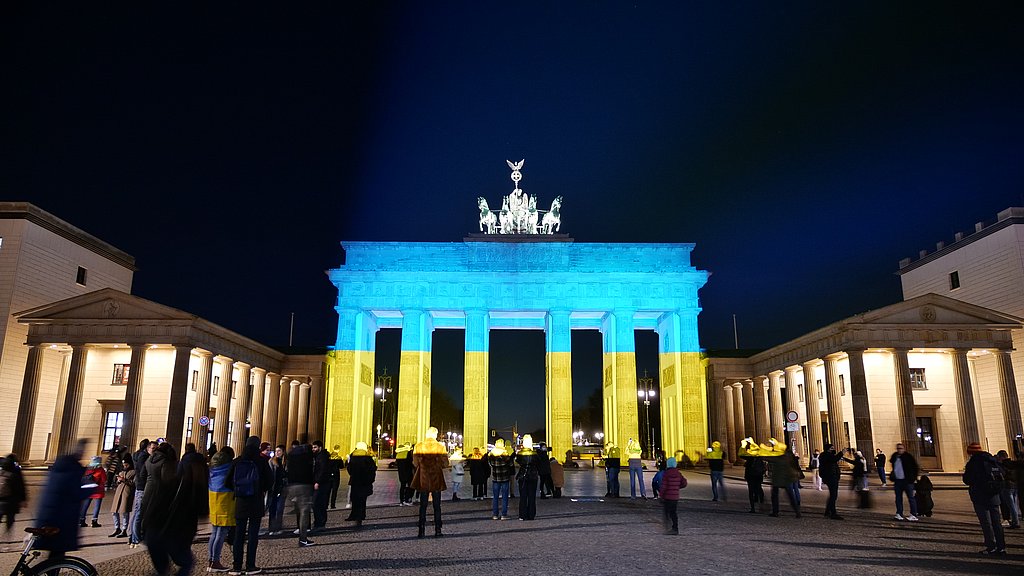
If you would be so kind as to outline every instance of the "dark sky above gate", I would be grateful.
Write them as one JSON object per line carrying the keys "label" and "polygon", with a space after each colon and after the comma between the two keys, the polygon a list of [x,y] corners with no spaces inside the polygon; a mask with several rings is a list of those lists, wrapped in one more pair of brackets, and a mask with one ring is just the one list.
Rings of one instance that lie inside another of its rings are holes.
{"label": "dark sky above gate", "polygon": [[[987,3],[543,2],[429,2],[249,3],[185,8],[179,4],[9,3],[0,9],[0,50],[5,78],[0,179],[4,201],[30,201],[137,257],[134,293],[202,316],[267,344],[286,344],[293,311],[295,345],[330,345],[335,339],[334,290],[322,272],[342,263],[341,240],[459,241],[477,228],[476,196],[496,202],[512,188],[505,160],[526,159],[522,187],[546,207],[555,195],[563,195],[562,228],[579,242],[695,242],[694,264],[713,273],[701,294],[700,341],[707,348],[732,348],[735,313],[740,348],[769,347],[844,317],[900,300],[897,262],[1013,205],[1023,205],[1022,3]],[[512,365],[507,376],[540,388],[527,407],[510,398],[504,420],[540,419],[542,382]]]}

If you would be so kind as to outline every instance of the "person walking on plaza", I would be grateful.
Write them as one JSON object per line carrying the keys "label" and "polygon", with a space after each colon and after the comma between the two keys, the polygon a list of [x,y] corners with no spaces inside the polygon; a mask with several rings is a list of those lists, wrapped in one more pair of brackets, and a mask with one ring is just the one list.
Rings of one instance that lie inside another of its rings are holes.
{"label": "person walking on plaza", "polygon": [[178,566],[177,576],[189,575],[194,562],[191,547],[197,531],[199,517],[206,515],[208,511],[208,470],[204,458],[190,459],[179,475],[176,451],[171,444],[164,442],[159,445],[146,462],[148,477],[141,511],[142,517],[142,529],[148,553],[157,574],[168,574],[171,562]]}
{"label": "person walking on plaza", "polygon": [[80,464],[87,441],[81,438],[76,443],[71,452],[58,457],[49,471],[47,482],[41,494],[35,520],[36,525],[58,528],[58,532],[52,535],[39,537],[35,549],[50,551],[49,558],[62,558],[67,552],[78,549],[79,513],[83,501],[94,491],[95,487],[84,487],[82,481],[86,469]]}
{"label": "person walking on plaza", "polygon": [[875,461],[876,471],[882,486],[887,486],[887,480],[885,467],[886,465],[886,457],[884,452],[880,448],[876,450]]}
{"label": "person walking on plaza", "polygon": [[962,480],[968,487],[968,491],[984,537],[984,548],[980,553],[1006,555],[1006,545],[999,512],[1000,492],[1005,484],[1002,474],[1002,468],[993,456],[982,449],[980,443],[974,442],[967,446],[968,460],[965,466]]}
{"label": "person walking on plaza", "polygon": [[464,477],[465,471],[464,458],[460,449],[456,449],[449,459],[451,467],[452,493],[452,501],[459,501],[458,493],[461,487]]}
{"label": "person walking on plaza", "polygon": [[314,475],[314,462],[311,448],[294,440],[287,456],[287,499],[292,502],[297,524],[295,532],[299,537],[298,543],[300,547],[312,546],[313,542],[307,538],[311,525],[311,521]]}
{"label": "person walking on plaza", "polygon": [[[798,491],[795,487],[799,483],[800,468],[788,444],[782,456],[775,456],[767,459],[771,468],[771,482],[772,490],[771,499],[772,511],[770,516],[779,517],[779,490],[785,490],[796,518],[801,518],[800,499]],[[833,519],[839,519],[837,515],[833,515]]]}
{"label": "person walking on plaza", "polygon": [[563,466],[553,455],[549,460],[549,466],[551,470],[551,475],[553,490],[553,498],[561,498],[564,485],[564,470]]}
{"label": "person walking on plaza", "polygon": [[412,449],[412,445],[408,443],[403,443],[397,447],[395,457],[396,466],[398,473],[400,506],[412,506],[413,491],[410,487],[414,471],[411,455]]}
{"label": "person walking on plaza", "polygon": [[418,537],[422,538],[425,534],[426,514],[428,499],[433,499],[433,520],[435,532],[435,537],[443,537],[441,511],[441,492],[447,488],[444,477],[444,470],[449,465],[447,452],[444,446],[437,441],[438,429],[430,426],[426,431],[424,438],[413,447],[413,463],[415,470],[411,484],[411,488],[418,491],[420,495],[418,530]]}
{"label": "person walking on plaza", "polygon": [[87,527],[86,519],[90,505],[94,503],[94,509],[91,526],[94,528],[102,527],[98,520],[102,503],[105,493],[107,476],[102,464],[102,460],[98,455],[92,458],[83,478],[83,484],[95,484],[93,491],[83,503],[80,516],[80,527]]}
{"label": "person walking on plaza", "polygon": [[4,522],[7,534],[11,532],[16,516],[27,503],[27,492],[23,474],[17,454],[10,453],[0,461],[0,519]]}
{"label": "person walking on plaza", "polygon": [[377,466],[367,447],[366,442],[357,442],[354,451],[349,455],[347,467],[349,477],[350,495],[352,507],[350,516],[345,520],[355,521],[357,528],[361,527],[363,522],[366,518],[366,500],[373,492],[373,485],[375,478]]}
{"label": "person walking on plaza", "polygon": [[619,481],[619,474],[621,466],[621,453],[620,448],[610,441],[607,445],[604,460],[607,477],[608,491],[606,496],[616,498],[620,496]]}
{"label": "person walking on plaza", "polygon": [[[497,439],[493,448],[488,454],[487,459],[490,470],[490,475],[492,482],[492,520],[500,520],[507,518],[508,512],[509,486],[514,469],[511,456],[505,451],[504,439]],[[501,507],[499,510],[499,499]]]}
{"label": "person walking on plaza", "polygon": [[828,490],[828,497],[825,509],[824,516],[829,519],[838,520],[844,519],[837,512],[836,507],[836,503],[838,496],[838,489],[840,478],[840,471],[838,463],[843,459],[842,454],[838,453],[833,444],[827,442],[824,446],[824,452],[820,453],[818,457],[819,467],[817,470],[821,480],[826,486]]}
{"label": "person walking on plaza", "polygon": [[281,532],[285,499],[284,494],[286,488],[287,476],[284,460],[285,448],[283,444],[277,446],[273,451],[268,461],[273,477],[273,483],[267,494],[268,536],[274,536]]}
{"label": "person walking on plaza", "polygon": [[763,459],[751,456],[744,456],[744,479],[748,487],[749,513],[758,513],[764,502],[763,482],[765,473],[765,464]]}
{"label": "person walking on plaza", "polygon": [[540,494],[540,498],[543,499],[553,496],[554,489],[549,458],[550,451],[544,443],[540,443],[537,449],[537,465],[539,477],[538,483]]}
{"label": "person walking on plaza", "polygon": [[139,445],[139,449],[131,455],[135,472],[135,492],[133,498],[129,539],[129,548],[136,548],[141,540],[141,506],[148,477],[148,472],[145,464],[152,453],[157,447],[157,443],[145,438]]}
{"label": "person walking on plaza", "polygon": [[265,509],[266,494],[273,485],[273,475],[267,460],[260,455],[260,440],[258,436],[250,436],[246,441],[242,454],[233,460],[225,481],[225,486],[233,490],[235,503],[235,527],[232,550],[233,554],[233,563],[232,572],[242,571],[243,553],[245,564],[244,571],[246,575],[257,574],[263,570],[256,566],[256,558],[260,527]]}
{"label": "person walking on plaza", "polygon": [[822,478],[820,474],[820,456],[821,452],[817,449],[814,449],[809,459],[808,469],[813,472],[813,485],[817,491],[822,491]]}
{"label": "person walking on plaza", "polygon": [[515,462],[518,469],[516,478],[520,491],[519,520],[534,520],[536,515],[536,502],[539,477],[538,464],[539,459],[544,457],[534,449],[532,437],[529,433],[523,436],[522,445],[516,456]]}
{"label": "person walking on plaza", "polygon": [[662,502],[667,535],[678,535],[678,502],[681,489],[687,487],[687,481],[676,466],[676,460],[673,456],[666,461],[666,468],[663,473],[659,495]]}
{"label": "person walking on plaza", "polygon": [[642,499],[647,498],[643,475],[642,449],[638,442],[631,438],[628,438],[626,450],[627,454],[630,480],[631,499],[636,499],[636,489],[638,483]]}
{"label": "person walking on plaza", "polygon": [[1005,481],[1000,496],[1000,507],[1003,519],[1008,522],[1009,528],[1016,529],[1020,527],[1020,515],[1018,491],[1022,468],[1020,462],[1009,459],[1008,454],[1005,450],[999,450],[995,456],[996,460],[1002,467]]}
{"label": "person walking on plaza", "polygon": [[208,545],[208,563],[207,572],[227,572],[228,568],[220,562],[223,546],[231,530],[236,524],[234,491],[225,484],[235,456],[233,449],[228,445],[215,454],[210,461],[208,489],[209,499],[209,519],[211,526],[211,533]]}
{"label": "person walking on plaza", "polygon": [[479,447],[475,447],[469,458],[469,465],[471,482],[473,489],[473,500],[483,500],[486,496],[486,483],[490,473],[490,468],[486,460]]}
{"label": "person walking on plaza", "polygon": [[707,454],[706,459],[709,465],[712,494],[712,501],[726,501],[726,494],[724,480],[724,457],[720,441],[712,441],[711,447],[707,449]]}
{"label": "person walking on plaza", "polygon": [[313,526],[313,531],[318,531],[326,528],[328,507],[331,485],[331,481],[329,472],[330,464],[330,458],[321,441],[317,440],[312,443],[312,449],[314,464]]}
{"label": "person walking on plaza", "polygon": [[128,537],[135,486],[135,477],[136,473],[130,456],[125,456],[120,469],[115,480],[115,487],[111,507],[111,512],[114,530],[108,537],[121,538]]}
{"label": "person walking on plaza", "polygon": [[[897,443],[895,452],[889,457],[892,470],[891,477],[893,482],[896,504],[895,520],[918,521],[918,513],[916,500],[914,494],[914,485],[919,473],[919,468],[915,458],[907,452],[903,443]],[[904,492],[910,505],[910,514],[904,517],[903,498]]]}

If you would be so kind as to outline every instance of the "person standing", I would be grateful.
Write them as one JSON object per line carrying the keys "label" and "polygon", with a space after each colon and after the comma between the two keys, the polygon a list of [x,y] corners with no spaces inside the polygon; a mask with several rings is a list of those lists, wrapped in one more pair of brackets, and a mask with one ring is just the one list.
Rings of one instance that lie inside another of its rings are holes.
{"label": "person standing", "polygon": [[707,459],[709,466],[713,501],[726,500],[726,496],[724,480],[724,457],[720,442],[716,440],[712,442],[711,447],[707,449]]}
{"label": "person standing", "polygon": [[[914,484],[919,473],[919,468],[915,458],[906,451],[904,443],[897,443],[895,452],[890,457],[890,462],[892,469],[891,478],[893,482],[896,504],[895,520],[918,521],[917,514],[918,513],[916,500],[914,496]],[[909,502],[911,514],[904,517],[903,498],[904,492]]]}
{"label": "person standing", "polygon": [[1020,527],[1020,516],[1018,490],[1021,468],[1020,463],[1009,459],[1008,453],[1004,450],[999,450],[995,456],[996,461],[1002,466],[1005,483],[1000,495],[1000,506],[1004,519],[1008,521],[1009,528],[1016,529]]}
{"label": "person standing", "polygon": [[327,512],[331,488],[330,484],[331,480],[329,472],[330,458],[321,441],[317,440],[312,443],[312,450],[314,466],[313,526],[313,532],[325,529],[327,521]]}
{"label": "person standing", "polygon": [[0,520],[4,521],[7,534],[11,532],[16,516],[24,506],[27,500],[27,493],[23,475],[17,454],[11,453],[0,461]]}
{"label": "person standing", "polygon": [[553,498],[561,498],[564,485],[564,470],[563,466],[553,455],[549,460],[549,464],[551,471],[553,490]]}
{"label": "person standing", "polygon": [[191,548],[197,529],[199,517],[208,513],[208,471],[204,458],[190,459],[187,466],[180,469],[180,477],[176,452],[171,444],[164,442],[159,445],[146,462],[148,477],[141,511],[142,517],[142,529],[148,553],[157,574],[168,574],[171,561],[179,567],[177,574],[183,576],[190,574],[194,561]]}
{"label": "person standing", "polygon": [[808,469],[813,472],[813,485],[817,491],[822,491],[822,478],[820,474],[820,456],[821,452],[817,449],[814,449],[809,459]]}
{"label": "person standing", "polygon": [[1004,484],[1001,467],[994,457],[982,449],[980,443],[974,442],[967,446],[968,460],[965,466],[962,480],[968,487],[968,491],[984,537],[984,547],[980,554],[1006,555],[1006,545],[999,512],[1000,492]]}
{"label": "person standing", "polygon": [[410,487],[414,471],[413,462],[411,457],[412,445],[408,443],[403,443],[397,447],[395,455],[396,466],[398,473],[400,506],[412,506],[413,491]]}
{"label": "person standing", "polygon": [[340,484],[340,471],[344,466],[344,456],[340,450],[340,445],[335,444],[333,450],[329,454],[328,470],[329,482],[329,509],[336,509],[336,502]]}
{"label": "person standing", "polygon": [[880,448],[876,450],[875,461],[876,471],[882,486],[887,486],[887,480],[885,468],[886,462],[886,457],[883,451]]}
{"label": "person standing", "polygon": [[258,436],[250,436],[246,441],[242,454],[233,460],[224,485],[233,490],[235,503],[235,529],[232,549],[233,555],[232,573],[242,571],[243,553],[245,562],[244,574],[248,575],[261,573],[262,569],[256,566],[256,557],[260,526],[264,513],[266,493],[273,486],[273,476],[268,463],[260,454],[260,440]]}
{"label": "person standing", "polygon": [[631,499],[636,499],[636,488],[638,483],[641,496],[641,498],[646,499],[646,490],[643,477],[642,449],[637,441],[629,437],[626,448],[630,479]]}
{"label": "person standing", "polygon": [[363,522],[366,518],[366,503],[368,496],[372,495],[377,467],[373,457],[369,452],[365,442],[357,442],[354,451],[349,455],[347,467],[349,477],[350,495],[352,506],[350,515],[347,520],[354,521],[357,528],[361,527]]}
{"label": "person standing", "polygon": [[666,460],[666,468],[662,476],[660,490],[667,535],[678,535],[678,513],[677,508],[681,489],[687,487],[687,481],[676,466],[676,460],[673,456]]}
{"label": "person standing", "polygon": [[836,507],[836,503],[838,496],[838,488],[840,477],[839,461],[843,459],[842,455],[836,451],[834,445],[827,442],[824,446],[824,451],[818,455],[818,459],[819,465],[818,472],[820,479],[826,486],[829,494],[826,505],[824,516],[829,519],[838,520],[844,519],[837,513]]}
{"label": "person standing", "polygon": [[454,453],[448,458],[451,465],[452,493],[452,501],[459,501],[458,493],[461,487],[465,475],[464,459],[461,450],[456,449]]}
{"label": "person standing", "polygon": [[620,448],[612,442],[609,442],[606,449],[606,455],[604,459],[607,477],[608,491],[607,496],[617,498],[620,496],[619,483],[619,475],[621,464]]}
{"label": "person standing", "polygon": [[770,516],[779,517],[779,490],[785,490],[796,518],[801,518],[800,499],[798,492],[793,486],[799,482],[800,468],[788,444],[783,454],[779,456],[773,456],[766,458],[771,468],[771,480],[772,492],[771,499],[772,511]]}
{"label": "person standing", "polygon": [[749,513],[758,513],[764,501],[764,493],[762,485],[765,473],[765,464],[763,459],[753,456],[741,456],[744,460],[744,479],[748,487]]}
{"label": "person standing", "polygon": [[473,500],[482,500],[486,494],[486,482],[489,475],[489,467],[486,460],[479,447],[475,447],[469,459],[469,463],[471,482],[473,489]]}
{"label": "person standing", "polygon": [[517,481],[520,491],[519,520],[534,520],[536,515],[536,501],[539,476],[538,467],[538,459],[543,457],[534,450],[532,437],[529,433],[523,436],[522,447],[517,454],[515,461],[518,468]]}
{"label": "person standing", "polygon": [[207,572],[226,572],[229,570],[220,561],[223,546],[231,530],[236,524],[234,491],[226,485],[235,455],[233,450],[230,446],[226,446],[211,458],[209,474],[208,490],[209,498],[209,519],[211,526],[211,533],[208,545],[208,563]]}
{"label": "person standing", "polygon": [[139,449],[132,455],[133,465],[136,473],[135,480],[135,493],[133,499],[131,518],[131,529],[129,535],[129,548],[136,548],[141,540],[141,506],[148,477],[148,471],[145,465],[152,452],[157,448],[157,443],[144,438],[139,445]]}
{"label": "person standing", "polygon": [[287,480],[287,474],[284,461],[285,445],[277,445],[268,461],[274,480],[271,488],[267,494],[268,528],[268,536],[273,536],[281,532],[282,526],[283,511],[285,498],[283,496]]}
{"label": "person standing", "polygon": [[550,451],[543,442],[537,449],[538,455],[537,459],[539,478],[540,499],[545,499],[553,495],[553,484],[552,473],[549,460]]}
{"label": "person standing", "polygon": [[415,445],[413,451],[413,465],[415,470],[411,483],[411,488],[420,492],[420,501],[418,531],[418,537],[422,538],[425,534],[427,500],[433,498],[433,513],[435,537],[443,537],[441,513],[441,492],[447,488],[444,478],[444,469],[448,467],[447,451],[437,440],[438,429],[430,426],[426,431],[424,439]]}
{"label": "person standing", "polygon": [[121,465],[121,470],[117,475],[115,482],[115,489],[111,509],[112,519],[114,526],[114,531],[108,537],[123,538],[128,536],[135,486],[135,477],[136,473],[130,456],[126,456]]}
{"label": "person standing", "polygon": [[105,490],[113,490],[116,486],[117,474],[122,470],[122,461],[120,455],[118,446],[114,445],[109,451],[103,465],[106,481],[105,486]]}
{"label": "person standing", "polygon": [[[510,457],[505,450],[504,440],[498,438],[492,450],[488,453],[487,460],[490,470],[490,476],[492,480],[492,520],[500,520],[507,518],[508,511],[509,486],[514,468]],[[499,511],[499,498],[501,507]]]}
{"label": "person standing", "polygon": [[308,446],[301,444],[296,440],[292,444],[287,460],[287,499],[293,503],[297,524],[295,532],[299,537],[298,543],[300,547],[312,546],[313,542],[307,538],[311,522],[312,503],[314,478],[314,467],[312,451]]}
{"label": "person standing", "polygon": [[86,519],[90,505],[94,503],[95,508],[93,513],[91,526],[94,528],[102,527],[98,520],[103,499],[105,494],[107,477],[104,469],[102,466],[102,460],[98,455],[92,458],[83,478],[83,484],[95,484],[93,491],[83,503],[80,516],[80,527],[87,527]]}

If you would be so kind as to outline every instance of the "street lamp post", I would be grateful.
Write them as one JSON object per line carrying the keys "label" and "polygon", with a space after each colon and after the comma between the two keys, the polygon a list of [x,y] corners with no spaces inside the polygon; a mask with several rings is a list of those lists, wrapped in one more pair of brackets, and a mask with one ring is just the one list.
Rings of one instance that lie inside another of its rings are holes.
{"label": "street lamp post", "polygon": [[644,370],[644,377],[639,379],[638,382],[641,388],[638,392],[638,397],[643,400],[645,411],[645,418],[646,430],[648,437],[648,457],[653,459],[654,455],[653,428],[651,425],[649,414],[649,408],[651,403],[651,399],[655,397],[657,392],[653,387],[654,378],[648,377],[647,370]]}
{"label": "street lamp post", "polygon": [[383,426],[385,414],[385,408],[387,400],[387,394],[392,393],[391,381],[392,377],[387,374],[387,369],[385,366],[383,374],[378,376],[378,385],[375,389],[375,394],[380,396],[381,410],[379,423],[377,427],[377,456],[381,458]]}

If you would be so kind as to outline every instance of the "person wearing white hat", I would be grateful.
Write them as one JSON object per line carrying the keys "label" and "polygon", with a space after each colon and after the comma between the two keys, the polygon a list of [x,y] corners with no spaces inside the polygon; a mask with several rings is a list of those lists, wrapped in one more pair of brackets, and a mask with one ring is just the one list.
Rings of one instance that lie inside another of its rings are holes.
{"label": "person wearing white hat", "polygon": [[357,442],[354,451],[349,455],[347,468],[349,475],[350,496],[352,505],[351,515],[346,519],[355,522],[358,529],[366,517],[366,503],[368,496],[372,494],[377,466],[365,442]]}

